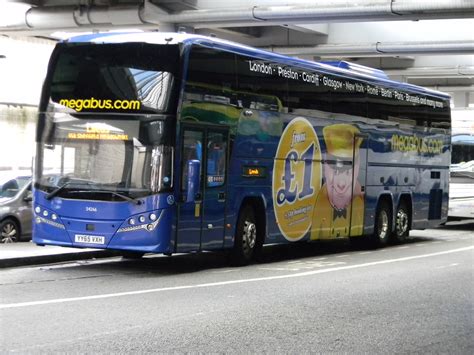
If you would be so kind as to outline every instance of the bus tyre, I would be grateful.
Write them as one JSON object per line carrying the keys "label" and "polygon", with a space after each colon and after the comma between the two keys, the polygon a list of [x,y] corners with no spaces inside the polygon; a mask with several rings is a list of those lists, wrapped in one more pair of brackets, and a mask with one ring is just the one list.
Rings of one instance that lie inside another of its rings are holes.
{"label": "bus tyre", "polygon": [[373,247],[381,247],[386,245],[389,239],[392,227],[392,222],[391,210],[388,203],[386,201],[382,201],[379,205],[376,213],[374,227],[374,231],[372,237],[372,243],[371,243]]}
{"label": "bus tyre", "polygon": [[405,241],[409,234],[410,219],[408,209],[405,203],[401,202],[397,210],[394,233],[392,234],[393,242],[401,242]]}
{"label": "bus tyre", "polygon": [[239,214],[236,230],[234,245],[231,255],[231,262],[235,265],[246,265],[250,263],[256,255],[259,244],[257,237],[257,225],[254,210],[250,205],[245,205],[242,209]]}
{"label": "bus tyre", "polygon": [[0,230],[1,242],[4,243],[13,243],[19,241],[20,241],[20,232],[18,224],[12,219],[11,218],[7,218],[0,222]]}

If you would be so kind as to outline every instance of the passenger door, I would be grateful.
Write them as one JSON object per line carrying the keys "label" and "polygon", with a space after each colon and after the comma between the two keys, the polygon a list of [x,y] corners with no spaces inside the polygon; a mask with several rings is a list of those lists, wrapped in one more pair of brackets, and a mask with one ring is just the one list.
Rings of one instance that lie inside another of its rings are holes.
{"label": "passenger door", "polygon": [[[181,197],[178,206],[177,237],[177,251],[182,252],[195,250],[220,248],[223,244],[225,207],[227,179],[226,173],[228,158],[228,129],[210,128],[194,125],[183,125],[181,136],[181,165],[180,188]],[[192,160],[198,160],[200,164],[200,182],[199,187],[191,200],[186,201],[188,193],[187,183],[189,172],[187,163]]]}
{"label": "passenger door", "polygon": [[201,249],[210,249],[221,248],[223,244],[225,216],[227,176],[228,148],[228,130],[211,128],[207,130],[205,155],[206,159],[204,187],[203,210],[201,245]]}

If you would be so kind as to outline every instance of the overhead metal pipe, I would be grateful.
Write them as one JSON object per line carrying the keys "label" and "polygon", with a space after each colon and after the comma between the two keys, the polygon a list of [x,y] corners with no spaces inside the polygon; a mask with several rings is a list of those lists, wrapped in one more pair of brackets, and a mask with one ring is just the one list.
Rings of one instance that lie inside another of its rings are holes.
{"label": "overhead metal pipe", "polygon": [[326,44],[308,47],[267,47],[261,48],[268,50],[288,55],[337,56],[368,57],[376,56],[378,57],[400,55],[427,55],[468,54],[474,54],[474,41],[451,41],[423,42],[417,41],[415,42],[394,42],[384,43],[380,42],[372,43],[348,44]]}
{"label": "overhead metal pipe", "polygon": [[474,2],[470,0],[435,0],[422,2],[415,0],[365,0],[359,1],[321,0],[314,4],[304,4],[284,6],[256,6],[249,8],[238,8],[199,10],[190,10],[168,15],[165,21],[188,25],[196,28],[205,27],[227,27],[239,25],[272,25],[327,22],[383,21],[396,20],[405,20],[453,18],[459,18],[474,17]]}
{"label": "overhead metal pipe", "polygon": [[141,6],[118,6],[112,7],[104,6],[82,7],[84,6],[74,7],[68,6],[56,7],[34,8],[29,9],[25,16],[27,27],[31,29],[42,29],[46,28],[53,29],[62,29],[83,27],[106,26],[131,26],[144,23],[140,16]]}
{"label": "overhead metal pipe", "polygon": [[429,1],[407,0],[361,0],[356,2],[345,0],[321,0],[314,4],[300,4],[288,6],[264,6],[242,7],[223,9],[188,10],[173,14],[169,14],[147,0],[142,5],[106,6],[72,6],[50,7],[32,7],[25,14],[25,18],[7,27],[0,28],[0,31],[15,31],[29,29],[49,29],[92,28],[103,26],[115,27],[124,26],[138,26],[165,23],[188,25],[195,28],[205,28],[244,26],[275,25],[307,23],[406,20],[457,18],[467,18],[474,17],[474,0],[433,0]]}
{"label": "overhead metal pipe", "polygon": [[449,92],[474,92],[474,85],[468,85],[464,86],[458,85],[453,86],[447,85],[437,85],[435,86],[424,86],[425,88],[434,90],[438,91]]}
{"label": "overhead metal pipe", "polygon": [[402,69],[385,69],[384,72],[389,76],[403,76],[413,78],[438,77],[436,78],[466,77],[474,77],[474,66],[454,66],[452,67],[417,67]]}

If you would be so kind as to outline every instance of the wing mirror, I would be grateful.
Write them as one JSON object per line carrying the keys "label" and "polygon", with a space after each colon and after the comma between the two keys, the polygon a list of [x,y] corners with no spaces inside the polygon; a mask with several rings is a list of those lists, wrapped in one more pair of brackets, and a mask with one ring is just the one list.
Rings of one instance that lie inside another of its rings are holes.
{"label": "wing mirror", "polygon": [[32,202],[33,200],[33,196],[32,191],[28,191],[26,195],[24,196],[23,200],[26,202]]}

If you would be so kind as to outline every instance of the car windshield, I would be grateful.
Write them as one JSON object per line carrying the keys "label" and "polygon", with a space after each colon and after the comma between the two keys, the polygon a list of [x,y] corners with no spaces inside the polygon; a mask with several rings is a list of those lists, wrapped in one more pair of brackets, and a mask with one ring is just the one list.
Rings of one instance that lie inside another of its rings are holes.
{"label": "car windshield", "polygon": [[31,177],[27,176],[23,176],[11,177],[11,175],[7,177],[6,176],[0,177],[0,198],[11,198],[16,196],[31,179]]}

